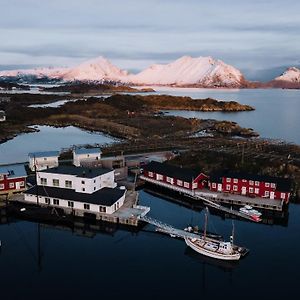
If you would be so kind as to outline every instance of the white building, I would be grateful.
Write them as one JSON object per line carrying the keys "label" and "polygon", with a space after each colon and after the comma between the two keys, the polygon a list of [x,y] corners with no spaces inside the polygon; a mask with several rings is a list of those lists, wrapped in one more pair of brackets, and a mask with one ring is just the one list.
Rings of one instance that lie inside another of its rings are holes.
{"label": "white building", "polygon": [[37,173],[37,186],[35,186],[24,193],[24,199],[26,202],[38,204],[42,206],[47,206],[63,208],[65,210],[76,211],[78,215],[91,214],[112,214],[124,204],[126,189],[117,188],[114,179],[114,171],[111,169],[104,169],[98,168],[90,169],[81,167],[67,166],[60,166],[60,167],[39,171]]}
{"label": "white building", "polygon": [[38,171],[56,167],[59,165],[58,160],[59,155],[59,151],[47,151],[45,152],[41,152],[29,153],[29,168],[33,171]]}
{"label": "white building", "polygon": [[93,162],[97,163],[101,158],[101,152],[100,148],[79,148],[74,150],[73,151],[73,164],[78,167],[83,165],[84,164],[89,163],[93,163]]}
{"label": "white building", "polygon": [[0,122],[2,122],[6,121],[6,116],[5,112],[6,111],[0,110]]}

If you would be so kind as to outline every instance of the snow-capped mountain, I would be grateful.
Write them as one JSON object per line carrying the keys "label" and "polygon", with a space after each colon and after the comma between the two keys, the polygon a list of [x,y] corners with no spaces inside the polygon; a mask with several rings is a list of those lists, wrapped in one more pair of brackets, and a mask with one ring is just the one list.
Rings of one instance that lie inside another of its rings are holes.
{"label": "snow-capped mountain", "polygon": [[60,79],[66,81],[101,81],[105,80],[112,81],[122,81],[122,79],[128,75],[127,72],[122,70],[115,66],[108,60],[100,56],[100,57],[84,62],[72,68],[44,68],[4,71],[0,72],[0,77],[17,77],[29,75],[36,76],[37,78],[46,77],[50,79]]}
{"label": "snow-capped mountain", "polygon": [[66,68],[53,68],[51,67],[47,68],[43,67],[45,68],[26,69],[12,70],[4,71],[0,71],[0,77],[18,77],[27,76],[29,75],[37,77],[37,78],[48,77],[52,79],[60,79],[66,71],[70,69]]}
{"label": "snow-capped mountain", "polygon": [[244,86],[246,82],[241,72],[235,68],[226,64],[220,60],[216,60],[210,57],[203,57],[193,58],[188,56],[184,56],[168,64],[156,64],[151,66],[138,74],[130,74],[120,69],[103,57],[99,57],[82,63],[77,66],[68,68],[42,68],[26,70],[22,70],[4,71],[0,72],[0,77],[20,77],[30,75],[40,78],[46,77],[50,79],[59,79],[65,81],[109,81],[140,85],[163,85],[186,86],[217,87],[239,87]]}
{"label": "snow-capped mountain", "polygon": [[128,76],[129,81],[136,84],[155,85],[168,85],[185,86],[190,85],[208,87],[240,87],[246,82],[242,74],[238,69],[226,64],[220,60],[216,60],[211,57],[203,57],[193,58],[189,56],[184,56],[168,64],[156,64],[135,75]]}
{"label": "snow-capped mountain", "polygon": [[103,80],[122,81],[122,79],[128,75],[127,71],[123,71],[114,65],[108,60],[102,57],[99,57],[94,59],[86,61],[79,65],[75,67],[70,69],[63,75],[63,79],[67,81],[71,81],[75,80],[82,81],[99,81]]}
{"label": "snow-capped mountain", "polygon": [[295,67],[290,67],[281,75],[275,78],[276,81],[285,81],[295,83],[300,83],[300,69],[299,69]]}

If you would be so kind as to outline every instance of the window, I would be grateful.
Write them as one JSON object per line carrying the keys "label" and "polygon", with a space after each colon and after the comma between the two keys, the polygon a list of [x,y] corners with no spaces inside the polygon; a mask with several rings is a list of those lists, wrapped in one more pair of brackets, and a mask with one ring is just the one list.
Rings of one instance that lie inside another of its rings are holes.
{"label": "window", "polygon": [[24,187],[25,184],[24,181],[20,181],[20,183],[19,181],[20,187]]}
{"label": "window", "polygon": [[47,178],[41,178],[40,181],[41,181],[41,185],[47,185]]}
{"label": "window", "polygon": [[234,183],[238,183],[238,179],[236,178],[234,178],[233,181]]}
{"label": "window", "polygon": [[68,207],[69,207],[73,208],[74,206],[74,202],[72,201],[68,201]]}
{"label": "window", "polygon": [[49,205],[50,203],[50,198],[45,198],[45,203]]}
{"label": "window", "polygon": [[153,172],[148,172],[148,176],[151,177],[153,177]]}
{"label": "window", "polygon": [[281,193],[281,199],[285,199],[285,193]]}
{"label": "window", "polygon": [[83,181],[82,179],[81,184],[83,184],[84,186],[85,182],[84,179]]}
{"label": "window", "polygon": [[174,180],[170,177],[166,177],[166,181],[169,183],[172,183],[173,181]]}
{"label": "window", "polygon": [[255,181],[255,186],[259,186],[259,181]]}
{"label": "window", "polygon": [[226,182],[231,182],[231,178],[226,178]]}
{"label": "window", "polygon": [[230,185],[226,185],[226,190],[230,190]]}
{"label": "window", "polygon": [[85,188],[82,188],[82,191],[85,191]]}
{"label": "window", "polygon": [[93,188],[95,192],[96,188],[96,187]]}
{"label": "window", "polygon": [[216,183],[212,183],[212,188],[216,188]]}
{"label": "window", "polygon": [[163,176],[159,174],[157,174],[156,177],[157,180],[163,180]]}
{"label": "window", "polygon": [[59,180],[57,179],[53,179],[53,186],[59,187]]}
{"label": "window", "polygon": [[0,181],[4,180],[4,175],[2,174],[0,174]]}
{"label": "window", "polygon": [[274,188],[276,188],[276,184],[275,183],[271,183],[271,187]]}
{"label": "window", "polygon": [[183,181],[181,180],[177,180],[177,185],[182,186],[183,185]]}
{"label": "window", "polygon": [[265,185],[265,187],[269,187],[270,185],[270,183],[266,182]]}
{"label": "window", "polygon": [[190,186],[191,185],[187,182],[184,182],[184,186],[185,188],[189,188]]}
{"label": "window", "polygon": [[55,205],[59,205],[59,200],[57,199],[53,199],[53,204]]}
{"label": "window", "polygon": [[14,182],[10,182],[12,183],[9,183],[9,188],[14,188],[15,186]]}
{"label": "window", "polygon": [[269,193],[270,195],[269,191],[265,191],[265,197],[269,197]]}
{"label": "window", "polygon": [[253,189],[254,190],[251,186],[249,189],[249,193],[253,193]]}
{"label": "window", "polygon": [[90,209],[90,205],[88,204],[84,204],[84,209],[89,210]]}
{"label": "window", "polygon": [[248,181],[245,179],[243,179],[242,182],[245,183]]}
{"label": "window", "polygon": [[47,158],[45,157],[42,159],[45,161],[47,161]]}
{"label": "window", "polygon": [[255,194],[259,194],[259,188],[255,188]]}
{"label": "window", "polygon": [[100,212],[106,212],[106,207],[100,206],[99,209]]}
{"label": "window", "polygon": [[94,178],[94,183],[96,183],[96,180]]}
{"label": "window", "polygon": [[72,188],[72,181],[66,180],[65,181],[65,187],[68,188]]}
{"label": "window", "polygon": [[249,183],[250,185],[254,185],[254,181],[250,180]]}
{"label": "window", "polygon": [[4,184],[0,184],[0,190],[3,190],[4,188]]}
{"label": "window", "polygon": [[234,191],[238,191],[238,186],[236,185],[234,185],[233,188]]}

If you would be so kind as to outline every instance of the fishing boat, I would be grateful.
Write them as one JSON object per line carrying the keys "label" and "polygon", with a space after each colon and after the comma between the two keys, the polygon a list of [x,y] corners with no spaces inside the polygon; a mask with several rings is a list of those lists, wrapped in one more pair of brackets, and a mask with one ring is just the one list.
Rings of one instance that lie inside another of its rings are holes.
{"label": "fishing boat", "polygon": [[230,242],[221,241],[216,239],[208,238],[206,234],[207,228],[208,214],[208,210],[206,207],[205,220],[205,225],[204,232],[203,236],[199,236],[199,238],[192,238],[187,236],[184,238],[187,245],[195,251],[203,255],[213,258],[223,260],[236,261],[240,259],[245,248],[239,247],[234,245],[233,242],[234,230],[234,226],[233,229],[232,234],[230,238]]}

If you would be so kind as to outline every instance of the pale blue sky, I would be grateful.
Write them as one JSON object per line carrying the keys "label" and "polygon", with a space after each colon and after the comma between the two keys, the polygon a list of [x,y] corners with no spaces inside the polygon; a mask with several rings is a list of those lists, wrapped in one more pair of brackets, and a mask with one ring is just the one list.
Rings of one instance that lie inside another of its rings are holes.
{"label": "pale blue sky", "polygon": [[300,39],[300,2],[296,0],[254,0],[250,1],[224,0],[188,0],[184,1],[176,0],[113,0],[109,1],[95,0],[0,0],[0,69],[17,65],[72,65],[93,57],[103,55],[122,68],[136,70],[144,68],[155,62],[162,63],[171,61],[183,55],[200,56],[211,55],[239,68],[251,77],[255,76],[257,70],[274,68],[284,66],[299,65]]}

